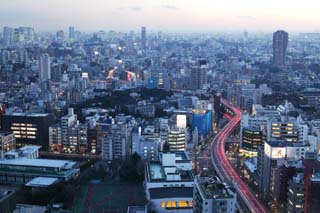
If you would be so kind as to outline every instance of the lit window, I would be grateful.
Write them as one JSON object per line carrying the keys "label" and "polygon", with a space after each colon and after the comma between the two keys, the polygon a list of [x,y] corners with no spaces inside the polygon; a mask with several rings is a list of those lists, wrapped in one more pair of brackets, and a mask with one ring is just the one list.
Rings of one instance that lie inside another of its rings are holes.
{"label": "lit window", "polygon": [[187,201],[179,201],[178,203],[178,207],[188,207],[188,205]]}
{"label": "lit window", "polygon": [[167,201],[166,206],[166,208],[175,208],[176,206],[176,201]]}
{"label": "lit window", "polygon": [[164,208],[165,208],[165,202],[163,200],[161,203],[161,207]]}

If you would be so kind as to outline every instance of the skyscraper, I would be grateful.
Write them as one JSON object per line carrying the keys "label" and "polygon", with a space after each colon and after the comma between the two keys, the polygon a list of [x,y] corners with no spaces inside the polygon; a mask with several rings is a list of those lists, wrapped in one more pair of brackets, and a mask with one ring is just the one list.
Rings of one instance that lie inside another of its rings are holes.
{"label": "skyscraper", "polygon": [[43,82],[48,80],[51,79],[51,71],[50,58],[48,54],[44,54],[40,56],[39,63],[39,78],[40,82]]}
{"label": "skyscraper", "polygon": [[69,29],[69,37],[70,39],[74,39],[75,37],[75,28],[72,26],[70,26]]}
{"label": "skyscraper", "polygon": [[3,30],[3,46],[6,47],[11,45],[13,37],[13,29],[9,27],[4,27]]}
{"label": "skyscraper", "polygon": [[207,83],[207,74],[209,67],[205,60],[199,60],[197,64],[191,68],[191,78],[192,86],[191,84],[192,90],[196,90],[203,89],[203,85]]}
{"label": "skyscraper", "polygon": [[143,49],[147,48],[146,47],[146,27],[142,27],[141,30],[141,44]]}
{"label": "skyscraper", "polygon": [[288,44],[288,33],[284,31],[280,30],[281,31],[276,31],[273,35],[273,65],[278,67],[286,65],[285,64],[286,56],[286,52]]}

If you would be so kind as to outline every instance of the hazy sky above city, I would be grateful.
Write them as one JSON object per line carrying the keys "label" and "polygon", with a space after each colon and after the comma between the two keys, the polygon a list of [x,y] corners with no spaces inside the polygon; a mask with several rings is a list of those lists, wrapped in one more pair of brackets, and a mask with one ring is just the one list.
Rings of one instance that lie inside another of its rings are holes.
{"label": "hazy sky above city", "polygon": [[188,32],[197,31],[208,32],[228,30],[235,31],[251,30],[260,31],[272,31],[278,29],[284,29],[288,31],[315,31],[320,29],[320,12],[319,14],[320,2],[316,0],[204,0],[1,0],[0,7],[0,26],[33,26],[38,31],[55,31],[59,29],[67,29],[68,25],[73,25],[78,29],[82,31],[112,30],[119,30],[123,31],[136,30],[141,26],[145,26],[150,30],[175,31],[173,32],[181,31]]}

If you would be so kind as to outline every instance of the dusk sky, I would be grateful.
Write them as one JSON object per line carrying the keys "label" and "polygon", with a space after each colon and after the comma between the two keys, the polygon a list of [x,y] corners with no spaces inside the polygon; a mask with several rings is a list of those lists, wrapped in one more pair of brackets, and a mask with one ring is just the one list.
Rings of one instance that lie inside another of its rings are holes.
{"label": "dusk sky", "polygon": [[278,29],[284,29],[290,31],[315,31],[320,29],[320,17],[319,13],[320,3],[316,0],[307,0],[303,1],[297,0],[1,0],[0,9],[0,27],[7,25],[12,27],[17,26],[32,26],[38,31],[55,31],[59,29],[67,29],[68,25],[73,25],[78,29],[82,31],[113,30],[119,30],[123,31],[136,30],[141,26],[145,26],[151,31],[173,31],[194,32],[192,31],[210,32],[228,30],[239,30],[272,31]]}

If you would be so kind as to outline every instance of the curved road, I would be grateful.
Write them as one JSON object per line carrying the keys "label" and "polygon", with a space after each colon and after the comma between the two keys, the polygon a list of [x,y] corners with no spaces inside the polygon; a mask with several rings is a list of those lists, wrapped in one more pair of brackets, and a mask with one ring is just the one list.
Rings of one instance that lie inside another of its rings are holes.
{"label": "curved road", "polygon": [[267,212],[263,206],[254,194],[233,168],[227,158],[225,150],[225,142],[228,136],[241,120],[241,111],[237,108],[233,106],[225,100],[221,98],[221,103],[226,106],[234,112],[235,116],[231,118],[228,124],[218,133],[214,139],[211,144],[211,159],[215,169],[221,179],[225,182],[229,184],[233,183],[233,185],[237,188],[240,195],[243,199],[248,207],[252,212],[262,213]]}

